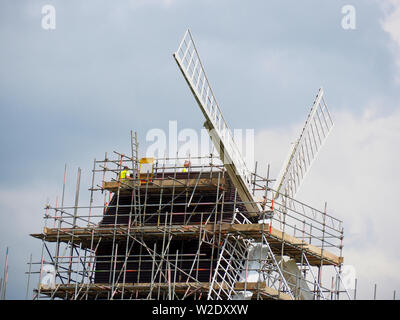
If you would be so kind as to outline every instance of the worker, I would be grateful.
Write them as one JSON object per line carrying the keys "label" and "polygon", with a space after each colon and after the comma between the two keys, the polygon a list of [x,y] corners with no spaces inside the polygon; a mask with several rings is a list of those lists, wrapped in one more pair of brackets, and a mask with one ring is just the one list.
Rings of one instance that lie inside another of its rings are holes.
{"label": "worker", "polygon": [[274,214],[274,210],[273,206],[274,206],[273,202],[274,200],[272,198],[271,205],[272,206],[268,206],[267,204],[267,200],[266,196],[263,196],[263,201],[260,203],[264,214],[264,219],[272,219],[272,218]]}
{"label": "worker", "polygon": [[131,173],[126,165],[124,168],[125,169],[121,171],[120,175],[120,179],[130,179],[131,177]]}
{"label": "worker", "polygon": [[260,204],[263,210],[265,210],[266,204],[267,204],[267,200],[266,196],[263,196],[263,200]]}
{"label": "worker", "polygon": [[191,165],[190,161],[186,160],[185,159],[183,170],[182,168],[182,172],[188,172],[188,170]]}

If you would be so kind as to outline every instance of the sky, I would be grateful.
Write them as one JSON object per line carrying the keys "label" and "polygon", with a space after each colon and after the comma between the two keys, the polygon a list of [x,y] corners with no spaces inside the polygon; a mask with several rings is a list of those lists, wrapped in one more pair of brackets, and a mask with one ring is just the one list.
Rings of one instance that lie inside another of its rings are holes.
{"label": "sky", "polygon": [[[129,152],[130,130],[137,130],[142,154],[149,144],[145,134],[155,127],[166,131],[170,121],[177,121],[178,129],[191,128],[200,132],[204,120],[172,57],[187,27],[191,30],[212,87],[225,118],[231,128],[255,130],[255,156],[263,171],[270,163],[272,175],[277,175],[293,142],[298,136],[319,87],[323,88],[335,125],[295,198],[321,209],[326,201],[331,212],[345,223],[344,251],[345,263],[354,266],[358,280],[358,298],[371,299],[376,282],[378,299],[391,299],[395,289],[400,294],[400,254],[397,248],[400,236],[396,229],[400,222],[397,205],[400,151],[400,0],[330,1],[323,4],[316,0],[234,1],[141,0],[121,1],[2,0],[0,4],[0,147],[0,274],[4,264],[6,247],[9,246],[9,271],[7,299],[25,299],[29,256],[40,261],[41,243],[28,235],[42,231],[44,205],[61,194],[65,163],[68,169],[66,202],[73,204],[73,188],[78,167],[82,168],[82,199],[87,198],[93,160],[104,157],[104,152]],[[43,5],[52,5],[56,11],[56,28],[47,30],[42,27]],[[355,8],[355,29],[344,29],[342,8],[349,4]]]}

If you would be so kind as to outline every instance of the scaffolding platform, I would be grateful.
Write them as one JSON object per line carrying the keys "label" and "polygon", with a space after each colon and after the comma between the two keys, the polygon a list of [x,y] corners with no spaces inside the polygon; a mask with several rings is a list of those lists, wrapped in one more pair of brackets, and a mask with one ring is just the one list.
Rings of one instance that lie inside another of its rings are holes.
{"label": "scaffolding platform", "polygon": [[343,262],[343,257],[339,257],[326,250],[312,245],[303,240],[294,237],[287,234],[266,224],[229,224],[225,223],[214,225],[182,225],[160,226],[133,226],[129,227],[125,225],[115,226],[112,225],[99,227],[81,228],[44,228],[43,233],[37,234],[31,234],[32,237],[51,242],[61,241],[67,243],[73,240],[76,245],[81,244],[81,248],[90,249],[95,244],[101,240],[105,241],[114,239],[115,241],[124,240],[128,236],[139,236],[145,239],[150,239],[163,238],[166,234],[171,235],[176,239],[198,239],[201,232],[205,232],[212,233],[217,232],[223,236],[230,234],[239,235],[244,238],[259,241],[265,235],[273,252],[278,255],[282,253],[289,256],[300,263],[304,252],[311,266],[328,265],[340,266]]}
{"label": "scaffolding platform", "polygon": [[153,178],[133,179],[127,179],[111,181],[104,181],[103,185],[103,189],[113,193],[117,192],[124,193],[130,193],[135,188],[141,187],[149,193],[159,193],[161,189],[174,189],[177,191],[183,189],[195,189],[206,191],[214,190],[218,187],[220,190],[224,190],[227,186],[225,177],[219,172],[207,172],[203,173],[197,172],[171,172],[156,174]]}
{"label": "scaffolding platform", "polygon": [[[115,299],[120,299],[123,294],[126,296],[134,296],[137,298],[150,298],[159,295],[167,295],[173,290],[175,294],[184,295],[189,299],[195,293],[200,295],[200,297],[206,297],[211,285],[209,282],[185,282],[172,284],[164,283],[134,283],[116,284],[113,286],[107,283],[69,284],[60,284],[54,289],[49,289],[44,286],[40,286],[40,293],[44,295],[61,298],[76,297],[85,297],[88,295],[88,299],[110,299],[111,295]],[[291,297],[287,294],[280,292],[275,289],[268,287],[264,282],[237,282],[234,288],[238,291],[247,291],[253,293],[252,299],[257,299],[257,293],[259,297],[266,300],[274,299],[285,300],[291,300]],[[225,287],[223,283],[217,283],[214,287]]]}

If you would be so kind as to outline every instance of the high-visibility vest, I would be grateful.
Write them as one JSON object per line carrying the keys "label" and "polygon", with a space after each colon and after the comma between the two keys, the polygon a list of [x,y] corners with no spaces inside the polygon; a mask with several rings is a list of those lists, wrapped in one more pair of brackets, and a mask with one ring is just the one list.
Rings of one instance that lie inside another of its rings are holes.
{"label": "high-visibility vest", "polygon": [[125,179],[128,171],[127,170],[123,170],[122,172],[121,170],[120,177],[121,179]]}

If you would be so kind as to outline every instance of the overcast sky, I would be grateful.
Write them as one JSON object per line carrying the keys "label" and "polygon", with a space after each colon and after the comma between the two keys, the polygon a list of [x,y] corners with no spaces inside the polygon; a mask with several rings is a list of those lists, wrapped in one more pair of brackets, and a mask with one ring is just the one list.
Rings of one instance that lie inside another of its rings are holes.
{"label": "overcast sky", "polygon": [[[68,164],[68,183],[73,187],[78,165],[83,169],[82,180],[85,187],[89,184],[92,160],[114,150],[129,152],[129,130],[137,130],[143,153],[146,145],[146,133],[153,128],[168,129],[168,120],[178,120],[178,130],[185,128],[202,129],[203,118],[172,57],[186,29],[191,29],[212,86],[230,128],[255,129],[256,160],[271,164],[273,174],[278,174],[291,144],[297,137],[319,87],[324,87],[326,101],[335,121],[335,126],[296,198],[319,208],[327,201],[329,210],[345,223],[344,252],[345,262],[356,267],[360,298],[372,298],[374,282],[378,284],[378,299],[391,298],[394,290],[400,291],[399,215],[397,203],[399,194],[400,132],[400,0],[330,1],[305,0],[301,1],[236,1],[138,0],[124,1],[88,0],[37,0],[3,0],[0,4],[0,146],[0,264],[2,273],[6,245],[10,247],[7,298],[25,299],[27,263],[32,252],[35,261],[40,261],[41,243],[28,235],[42,230],[43,205],[61,195],[64,165]],[[42,7],[50,3],[56,10],[56,29],[42,29]],[[356,11],[356,29],[343,29],[342,7],[352,4]],[[73,202],[72,190],[66,200]],[[82,198],[87,198],[88,192],[82,192]]]}

